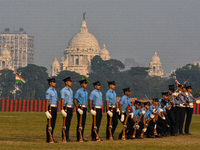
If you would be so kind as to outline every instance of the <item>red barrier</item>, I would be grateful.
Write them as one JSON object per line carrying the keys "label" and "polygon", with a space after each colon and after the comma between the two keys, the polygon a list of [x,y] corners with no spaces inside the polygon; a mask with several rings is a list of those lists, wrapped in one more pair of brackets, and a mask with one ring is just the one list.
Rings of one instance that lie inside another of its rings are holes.
{"label": "red barrier", "polygon": [[11,99],[10,112],[13,112],[13,100]]}
{"label": "red barrier", "polygon": [[9,99],[7,99],[6,110],[7,113],[9,110]]}
{"label": "red barrier", "polygon": [[33,112],[33,100],[31,100],[31,107],[30,111]]}
{"label": "red barrier", "polygon": [[59,103],[58,108],[59,106],[58,110],[60,113],[61,109],[61,101],[58,101],[58,105]]}
{"label": "red barrier", "polygon": [[35,100],[35,112],[37,112],[37,100]]}
{"label": "red barrier", "polygon": [[29,100],[27,100],[27,108],[26,112],[29,112]]}
{"label": "red barrier", "polygon": [[5,99],[3,99],[2,102],[2,113],[4,111]]}
{"label": "red barrier", "polygon": [[39,111],[37,112],[41,112],[41,100],[39,100]]}
{"label": "red barrier", "polygon": [[17,110],[17,105],[18,101],[16,99],[15,101],[15,113]]}
{"label": "red barrier", "polygon": [[200,114],[199,111],[199,104],[197,104],[197,114]]}
{"label": "red barrier", "polygon": [[194,104],[193,110],[193,114],[195,114],[196,108],[196,104]]}
{"label": "red barrier", "polygon": [[23,100],[23,108],[22,106],[23,110],[21,111],[25,112],[25,106],[26,100]]}
{"label": "red barrier", "polygon": [[43,112],[45,112],[45,99],[43,102]]}
{"label": "red barrier", "polygon": [[21,112],[21,104],[22,100],[19,100],[19,107],[18,111]]}

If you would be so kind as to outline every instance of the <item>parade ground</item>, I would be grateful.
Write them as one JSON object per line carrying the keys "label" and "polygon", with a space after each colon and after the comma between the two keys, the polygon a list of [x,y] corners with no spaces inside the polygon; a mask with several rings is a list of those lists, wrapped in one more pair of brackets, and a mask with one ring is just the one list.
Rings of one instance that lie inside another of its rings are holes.
{"label": "parade ground", "polygon": [[91,141],[91,131],[92,115],[88,113],[85,129],[84,138],[90,141],[88,142],[80,143],[76,142],[76,135],[77,117],[75,113],[73,116],[70,131],[70,139],[75,142],[62,143],[61,139],[62,119],[62,114],[58,113],[56,124],[54,132],[54,137],[59,143],[50,144],[45,142],[45,138],[46,118],[45,113],[33,112],[24,113],[22,112],[0,112],[0,128],[1,132],[0,137],[0,150],[8,150],[13,149],[18,150],[45,149],[79,149],[83,150],[88,149],[94,150],[99,149],[112,149],[116,150],[127,149],[153,150],[158,149],[174,149],[189,150],[187,149],[200,150],[200,115],[193,115],[190,131],[193,135],[171,136],[169,137],[149,139],[150,138],[121,141],[117,139],[119,134],[122,129],[122,125],[119,121],[114,137],[118,140],[111,141],[105,140],[106,118],[106,114],[103,115],[100,130],[100,138],[104,141],[98,142]]}

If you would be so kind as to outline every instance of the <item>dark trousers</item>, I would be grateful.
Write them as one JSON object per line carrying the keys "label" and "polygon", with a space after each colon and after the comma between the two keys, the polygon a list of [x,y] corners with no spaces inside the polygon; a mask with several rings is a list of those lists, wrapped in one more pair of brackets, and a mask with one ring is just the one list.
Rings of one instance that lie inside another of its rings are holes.
{"label": "dark trousers", "polygon": [[[133,118],[132,120],[129,116],[128,119],[126,126],[125,133],[126,133],[130,136],[132,136],[133,132],[133,124],[134,126]],[[124,120],[122,123],[121,120],[121,115],[118,116],[120,117],[118,117],[121,123],[124,124],[127,114],[126,116],[126,113],[122,113],[124,114]],[[121,132],[119,135],[119,139],[123,138],[122,137],[123,131],[123,128]],[[127,132],[128,130],[128,134]]]}
{"label": "dark trousers", "polygon": [[186,108],[184,107],[180,107],[180,118],[179,127],[178,127],[179,129],[179,133],[182,134],[183,132],[183,126],[185,118],[185,114]]}
{"label": "dark trousers", "polygon": [[[99,132],[99,128],[101,123],[102,115],[102,109],[100,108],[96,108],[96,123],[97,129],[96,130],[98,134]],[[94,117],[93,115],[93,119],[91,132],[92,140],[96,140],[96,136],[94,130]]]}
{"label": "dark trousers", "polygon": [[[69,138],[69,131],[71,123],[71,121],[73,114],[73,108],[71,108],[67,107],[67,115],[65,124],[66,126],[65,134],[66,136],[66,140],[70,139]],[[63,136],[63,135],[62,134],[62,136]]]}
{"label": "dark trousers", "polygon": [[[57,115],[57,107],[51,107],[51,116],[52,114],[51,123],[51,129],[52,127],[51,133],[53,138],[53,134],[55,126]],[[46,142],[50,142],[48,130],[48,123],[49,119],[47,119],[46,133]],[[49,107],[48,110],[49,112]]]}
{"label": "dark trousers", "polygon": [[154,135],[154,131],[155,123],[153,120],[151,120],[148,125],[147,128],[147,133],[146,131],[147,137],[151,135]]}
{"label": "dark trousers", "polygon": [[[83,108],[82,122],[82,127],[81,134],[82,132],[82,137],[84,137],[84,129],[85,125],[86,117],[87,108]],[[77,124],[77,128],[76,133],[77,137],[77,141],[79,141],[79,134],[80,136],[79,131],[79,123],[80,119],[80,115],[77,111],[77,122],[78,120]],[[79,107],[80,109],[82,108],[80,107]]]}
{"label": "dark trousers", "polygon": [[175,121],[173,111],[175,110],[171,109],[173,110],[167,110],[166,113],[167,111],[167,116],[169,120],[170,126],[170,131],[173,136],[175,133]]}
{"label": "dark trousers", "polygon": [[179,128],[179,125],[181,121],[181,107],[176,106],[175,109],[176,109],[175,122],[175,133],[178,134],[179,130],[178,132]]}
{"label": "dark trousers", "polygon": [[[113,112],[112,123],[112,129],[111,127],[112,137],[118,124],[118,113],[117,113],[115,108],[113,108]],[[107,122],[106,135],[106,139],[109,139],[109,125],[110,117],[107,113]],[[111,107],[109,107],[109,110],[111,110]]]}
{"label": "dark trousers", "polygon": [[187,117],[186,115],[185,129],[185,133],[189,133],[189,129],[192,118],[193,110],[193,108],[186,107],[188,108],[184,109],[186,110],[186,113]]}
{"label": "dark trousers", "polygon": [[159,117],[158,118],[157,125],[157,129],[156,129],[158,134],[164,135],[162,134],[166,133],[167,129],[167,121]]}

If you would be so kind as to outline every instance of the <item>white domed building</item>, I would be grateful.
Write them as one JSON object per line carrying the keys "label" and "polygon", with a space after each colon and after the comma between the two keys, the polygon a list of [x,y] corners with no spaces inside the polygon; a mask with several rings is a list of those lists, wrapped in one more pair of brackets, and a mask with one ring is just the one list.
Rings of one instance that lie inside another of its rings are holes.
{"label": "white domed building", "polygon": [[74,71],[78,73],[87,77],[91,71],[91,58],[92,60],[94,56],[98,55],[104,60],[108,60],[110,59],[109,52],[106,48],[105,43],[104,45],[102,51],[96,38],[90,33],[88,31],[87,25],[85,20],[83,20],[82,23],[80,31],[74,36],[72,38],[69,43],[67,48],[64,51],[64,56],[63,56],[59,65],[57,59],[55,59],[51,67],[52,71],[51,75],[54,76],[58,74],[61,71],[65,70]]}
{"label": "white domed building", "polygon": [[9,69],[14,71],[14,66],[11,55],[7,48],[7,47],[6,43],[3,49],[1,49],[0,62],[0,70],[5,69]]}
{"label": "white domed building", "polygon": [[163,69],[162,68],[162,64],[159,57],[157,56],[157,52],[155,52],[154,56],[153,56],[149,65],[149,69],[150,67],[149,72],[149,76],[157,76],[164,77]]}

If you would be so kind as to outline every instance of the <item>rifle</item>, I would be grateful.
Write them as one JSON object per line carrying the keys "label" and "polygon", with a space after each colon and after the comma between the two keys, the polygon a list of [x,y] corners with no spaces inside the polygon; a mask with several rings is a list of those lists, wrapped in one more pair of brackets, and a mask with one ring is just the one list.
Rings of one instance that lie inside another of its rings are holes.
{"label": "rifle", "polygon": [[[96,140],[98,142],[100,142],[100,139],[96,130],[97,129],[96,122],[96,115],[94,115],[94,121],[93,119],[94,127],[93,131],[95,132]],[[94,106],[94,111],[96,111],[96,108]]]}
{"label": "rifle", "polygon": [[[148,124],[149,124],[152,118],[150,117],[146,123],[144,127],[140,136],[140,138],[143,138],[144,136],[145,131],[146,132]],[[154,113],[153,114],[154,116]]]}
{"label": "rifle", "polygon": [[[49,143],[54,143],[51,131],[52,131],[51,123],[51,119],[52,118],[48,119],[48,127],[49,139]],[[49,112],[51,115],[51,106],[49,106]]]}
{"label": "rifle", "polygon": [[[82,115],[80,115],[79,124],[79,142],[83,142],[82,131]],[[83,110],[83,107],[81,107],[81,110]]]}
{"label": "rifle", "polygon": [[[62,133],[63,137],[62,140],[65,144],[66,142],[66,133],[65,135],[66,127],[66,123],[65,125],[66,121],[66,117],[63,117],[63,124]],[[65,105],[64,108],[65,112],[67,112],[67,107]]]}
{"label": "rifle", "polygon": [[[157,124],[155,124],[154,129],[154,136],[155,136],[159,135],[157,133],[156,127],[157,129]],[[155,117],[156,118],[158,115],[155,116]]]}
{"label": "rifle", "polygon": [[125,140],[125,133],[126,125],[128,120],[129,114],[129,109],[128,112],[124,122],[123,129],[122,140]]}
{"label": "rifle", "polygon": [[[109,124],[109,140],[113,140],[112,133],[111,128],[112,130],[112,117],[110,117]],[[111,107],[111,111],[113,114],[113,107]]]}
{"label": "rifle", "polygon": [[137,126],[139,123],[143,115],[144,114],[141,114],[135,126],[133,136],[132,134],[132,138],[135,138],[136,134]]}

